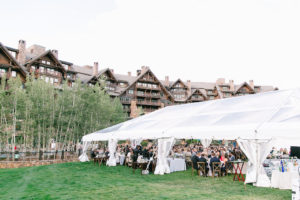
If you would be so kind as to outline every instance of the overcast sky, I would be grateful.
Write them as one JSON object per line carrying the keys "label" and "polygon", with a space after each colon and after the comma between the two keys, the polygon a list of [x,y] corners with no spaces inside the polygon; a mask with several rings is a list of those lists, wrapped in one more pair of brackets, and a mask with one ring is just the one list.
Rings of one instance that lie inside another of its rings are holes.
{"label": "overcast sky", "polygon": [[28,0],[24,1],[10,0],[0,0],[1,5],[0,12],[1,23],[0,42],[8,46],[16,47],[19,39],[25,39],[28,45],[39,44],[48,48],[58,50],[60,59],[83,65],[87,64],[92,65],[94,61],[98,61],[101,68],[109,67],[114,69],[116,73],[134,72],[143,65],[149,66],[159,79],[164,79],[165,75],[169,75],[171,80],[177,79],[197,81],[214,81],[218,78],[234,79],[236,83],[253,79],[256,84],[274,85],[281,89],[288,88],[300,87],[300,0],[110,0],[54,0],[48,1]]}

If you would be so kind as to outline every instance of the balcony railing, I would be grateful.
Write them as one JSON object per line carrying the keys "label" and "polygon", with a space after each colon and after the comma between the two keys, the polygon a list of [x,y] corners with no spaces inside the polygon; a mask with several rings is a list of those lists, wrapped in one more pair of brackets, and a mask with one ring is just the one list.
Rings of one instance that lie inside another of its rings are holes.
{"label": "balcony railing", "polygon": [[156,106],[160,106],[161,104],[161,102],[160,101],[156,102],[148,101],[143,100],[143,101],[138,100],[137,103],[137,104],[142,105],[150,105],[154,106],[152,105]]}
{"label": "balcony railing", "polygon": [[161,89],[158,87],[151,87],[140,85],[136,85],[137,88],[145,89],[150,90],[155,90],[159,91]]}
{"label": "balcony railing", "polygon": [[136,95],[136,96],[143,97],[158,98],[160,97],[160,95],[158,92],[157,94],[151,93],[141,93],[137,92]]}

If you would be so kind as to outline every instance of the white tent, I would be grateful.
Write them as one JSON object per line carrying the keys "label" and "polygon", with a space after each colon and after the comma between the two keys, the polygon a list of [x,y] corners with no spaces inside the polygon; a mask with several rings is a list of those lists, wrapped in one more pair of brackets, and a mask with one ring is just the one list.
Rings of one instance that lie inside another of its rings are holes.
{"label": "white tent", "polygon": [[[105,141],[112,137],[117,140],[134,139],[157,139],[161,138],[192,139],[222,139],[229,140],[238,139],[238,142],[244,146],[244,150],[246,154],[251,164],[256,167],[256,177],[258,174],[258,167],[266,153],[262,153],[259,149],[259,145],[267,141],[268,144],[272,141],[272,145],[287,146],[300,144],[300,89],[294,89],[290,90],[281,90],[231,98],[195,103],[172,106],[167,107],[151,113],[93,133],[87,135],[82,138],[82,142],[101,141]],[[247,176],[248,181],[253,182],[257,182],[257,177],[252,178]],[[251,152],[253,160],[248,157]],[[271,145],[264,145],[264,152],[266,147]]]}

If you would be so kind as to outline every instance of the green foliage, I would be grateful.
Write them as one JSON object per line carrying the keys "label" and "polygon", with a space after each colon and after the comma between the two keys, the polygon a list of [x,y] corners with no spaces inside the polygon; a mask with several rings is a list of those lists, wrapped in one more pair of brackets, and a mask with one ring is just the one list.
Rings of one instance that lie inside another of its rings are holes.
{"label": "green foliage", "polygon": [[53,140],[59,143],[61,148],[68,147],[79,141],[83,135],[124,121],[126,117],[119,99],[111,99],[109,95],[105,92],[104,88],[98,85],[90,86],[76,82],[73,87],[69,87],[66,83],[58,87],[52,85],[40,79],[35,79],[28,77],[24,86],[20,79],[10,79],[6,85],[4,77],[0,86],[0,150],[7,150],[10,142],[12,147],[16,141],[13,139],[17,136],[22,136],[22,148],[26,149],[37,148],[47,149],[50,145],[50,141]]}
{"label": "green foliage", "polygon": [[21,168],[17,169],[0,169],[0,180],[5,180],[0,182],[0,199],[133,199],[141,200],[146,199],[176,199],[227,200],[280,200],[291,199],[291,191],[258,187],[247,185],[245,190],[243,182],[232,181],[233,176],[223,177],[218,178],[191,176],[191,169],[181,172],[177,172],[165,175],[141,175],[140,170],[136,170],[135,174],[132,173],[132,169],[124,166],[111,167],[103,166],[99,167],[91,162],[87,163],[73,163],[57,164],[46,166]]}

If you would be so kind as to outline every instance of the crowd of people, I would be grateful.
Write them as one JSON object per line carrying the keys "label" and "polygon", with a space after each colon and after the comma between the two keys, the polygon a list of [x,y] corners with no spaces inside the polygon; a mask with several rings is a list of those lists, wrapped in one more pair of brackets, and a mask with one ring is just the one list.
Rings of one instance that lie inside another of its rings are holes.
{"label": "crowd of people", "polygon": [[[195,169],[198,169],[197,162],[206,162],[206,170],[212,167],[212,162],[219,162],[223,164],[221,168],[225,173],[228,161],[233,161],[237,159],[246,159],[245,155],[244,155],[235,142],[234,142],[229,145],[215,144],[205,149],[200,142],[194,143],[187,143],[184,139],[181,142],[174,145],[168,157],[175,158],[180,158],[185,159],[186,164],[191,166]],[[132,168],[134,163],[145,162],[151,162],[151,165],[149,166],[149,170],[152,171],[156,161],[157,155],[157,144],[148,141],[144,146],[141,145],[133,146],[128,142],[122,144],[118,144],[115,154],[116,162],[121,165],[126,165]],[[91,158],[100,157],[104,157],[108,158],[110,155],[108,148],[105,146],[101,146],[94,149],[91,153]]]}

